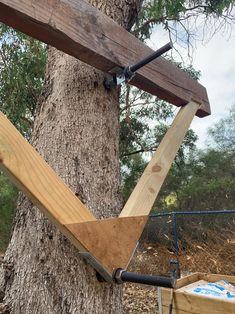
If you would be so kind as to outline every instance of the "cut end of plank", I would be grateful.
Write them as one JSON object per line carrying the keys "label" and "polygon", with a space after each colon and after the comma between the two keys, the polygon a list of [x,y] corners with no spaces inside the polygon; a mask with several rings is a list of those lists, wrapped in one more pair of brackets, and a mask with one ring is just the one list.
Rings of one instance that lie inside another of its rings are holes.
{"label": "cut end of plank", "polygon": [[105,270],[108,273],[112,276],[114,270],[118,268],[126,269],[133,254],[148,218],[148,216],[141,216],[137,217],[133,217],[115,218],[103,220],[93,221],[82,223],[67,224],[65,226],[72,234],[84,247],[99,263]]}
{"label": "cut end of plank", "polygon": [[[196,113],[196,117],[197,116],[201,118],[211,115],[211,110],[210,105],[208,100],[207,102],[203,102],[201,103],[199,108]],[[199,103],[196,100],[192,99],[191,101],[196,102],[194,103]]]}

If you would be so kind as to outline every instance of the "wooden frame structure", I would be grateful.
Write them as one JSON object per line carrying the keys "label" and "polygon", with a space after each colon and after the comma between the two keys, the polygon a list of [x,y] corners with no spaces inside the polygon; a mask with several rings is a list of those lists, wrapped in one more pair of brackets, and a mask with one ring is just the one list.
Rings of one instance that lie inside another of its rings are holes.
{"label": "wooden frame structure", "polygon": [[[210,107],[205,88],[176,67],[161,57],[138,71],[131,84],[135,85],[176,105],[181,107],[172,125],[166,134],[123,209],[118,218],[97,220],[80,200],[73,193],[39,155],[34,149],[20,134],[1,112],[0,117],[0,166],[20,189],[25,192],[44,214],[57,225],[61,232],[67,236],[80,252],[107,281],[112,281],[113,272],[118,268],[126,269],[145,225],[150,211],[185,135],[195,114],[202,117],[210,114]],[[52,0],[48,1],[44,0],[0,0],[0,21],[47,43],[107,73],[111,72],[115,65],[122,68],[137,61],[151,52],[149,48],[118,25],[112,20],[82,0]]]}
{"label": "wooden frame structure", "polygon": [[235,276],[213,274],[199,273],[195,273],[179,279],[178,279],[176,284],[176,288],[173,293],[173,299],[171,289],[163,288],[158,287],[158,294],[159,314],[169,314],[169,305],[172,303],[173,306],[172,313],[183,314],[199,314],[203,313],[210,314],[235,314],[235,307],[234,302],[231,298],[231,303],[227,300],[212,298],[205,296],[200,295],[196,295],[189,293],[185,292],[183,288],[200,280],[204,280],[208,282],[215,282],[221,280],[225,280],[231,283],[231,284],[235,284]]}

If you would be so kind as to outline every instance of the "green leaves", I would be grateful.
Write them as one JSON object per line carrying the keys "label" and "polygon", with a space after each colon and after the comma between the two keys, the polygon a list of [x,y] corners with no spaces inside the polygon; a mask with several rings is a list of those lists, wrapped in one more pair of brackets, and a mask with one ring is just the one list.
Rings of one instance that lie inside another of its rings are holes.
{"label": "green leaves", "polygon": [[221,151],[232,152],[230,153],[235,153],[235,103],[231,108],[228,116],[227,117],[222,119],[211,128],[209,130],[209,134],[211,135],[213,144]]}
{"label": "green leaves", "polygon": [[178,200],[184,210],[187,203],[187,210],[194,210],[198,209],[202,210],[225,209],[234,209],[235,199],[235,157],[225,152],[217,151],[212,149],[208,151],[200,153],[197,159],[195,157],[189,162],[187,166],[191,173],[187,185],[183,186],[179,192]]}
{"label": "green leaves", "polygon": [[177,197],[174,204],[170,206],[166,206],[165,199],[162,198],[159,206],[172,210],[203,210],[234,209],[235,203],[235,144],[234,146],[235,130],[234,126],[235,124],[235,106],[233,105],[227,117],[222,119],[209,130],[209,139],[211,139],[211,147],[204,151],[196,151],[188,157],[183,165],[182,163],[179,171],[175,166],[171,171],[165,186],[165,196],[172,191],[176,192]]}
{"label": "green leaves", "polygon": [[[122,188],[124,199],[126,200],[134,187],[138,179],[143,172],[145,167],[153,152],[155,151],[164,135],[167,131],[175,114],[171,105],[145,92],[129,86],[125,86],[121,95],[121,109],[120,122],[121,126],[120,133],[120,154],[122,174]],[[193,131],[189,130],[180,148],[175,160],[173,167],[182,168],[190,151],[194,150],[197,137]],[[178,181],[175,185],[167,184],[162,190],[160,197],[161,201],[157,204],[162,207],[166,197],[179,186]],[[180,62],[175,64],[197,80],[201,73],[190,66],[185,68]],[[173,187],[173,191],[168,189]]]}
{"label": "green leaves", "polygon": [[[234,0],[199,0],[195,1],[177,0],[154,0],[152,1],[145,1],[140,12],[138,20],[134,26],[133,33],[142,40],[149,39],[155,26],[161,24],[169,33],[170,37],[174,37],[175,41],[187,42],[188,44],[194,41],[196,35],[198,35],[197,20],[199,17],[200,23],[201,31],[205,32],[207,28],[209,32],[217,32],[219,28],[217,22],[221,20],[221,28],[223,27],[225,22],[231,23],[234,18],[231,12],[235,2]],[[211,23],[208,19],[212,18]]]}
{"label": "green leaves", "polygon": [[[8,117],[21,132],[24,136],[29,137],[30,135],[38,99],[42,89],[47,54],[45,45],[26,36],[0,23],[0,110],[5,113]],[[15,203],[18,191],[0,171],[0,251],[4,251],[9,241],[11,226],[15,210]]]}
{"label": "green leaves", "polygon": [[42,89],[46,60],[47,57],[45,45],[2,24],[0,24],[0,110],[4,112],[21,132],[26,136],[29,136],[31,129],[38,99]]}
{"label": "green leaves", "polygon": [[7,245],[10,238],[10,233],[12,221],[14,216],[15,208],[15,203],[18,192],[17,190],[4,175],[0,171],[0,253],[4,251]]}

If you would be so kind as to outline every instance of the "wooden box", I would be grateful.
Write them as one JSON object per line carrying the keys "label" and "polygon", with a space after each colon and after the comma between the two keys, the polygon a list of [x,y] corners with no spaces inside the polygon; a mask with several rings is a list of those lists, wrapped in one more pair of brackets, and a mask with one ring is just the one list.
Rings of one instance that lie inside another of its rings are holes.
{"label": "wooden box", "polygon": [[[178,280],[177,281],[176,289],[173,292],[173,309],[172,314],[235,314],[235,301],[229,301],[191,294],[183,291],[178,291],[178,289],[198,281],[201,280],[205,280],[209,282],[215,282],[223,279],[228,281],[233,284],[235,284],[235,276],[218,275],[199,273],[194,273],[194,274],[184,277]],[[158,288],[158,294],[159,314],[169,314],[169,305],[171,304],[172,290],[165,288]]]}

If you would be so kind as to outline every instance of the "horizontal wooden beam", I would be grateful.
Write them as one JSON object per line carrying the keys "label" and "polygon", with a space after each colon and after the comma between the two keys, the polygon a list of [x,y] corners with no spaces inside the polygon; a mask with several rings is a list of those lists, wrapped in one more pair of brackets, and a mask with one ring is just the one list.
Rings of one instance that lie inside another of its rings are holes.
{"label": "horizontal wooden beam", "polygon": [[199,104],[191,102],[184,107],[181,108],[168,131],[159,145],[151,160],[147,166],[125,205],[119,217],[140,216],[149,215],[153,205],[175,157],[189,127],[199,107]]}
{"label": "horizontal wooden beam", "polygon": [[[0,0],[0,21],[19,30],[83,61],[105,72],[109,72],[116,66],[123,67],[134,64],[153,51],[100,11],[82,0],[36,0]],[[206,89],[187,74],[163,58],[159,58],[139,70],[130,83],[177,106],[182,106],[193,100],[201,104],[201,106],[197,113],[199,117],[210,115],[210,107],[207,94]]]}

